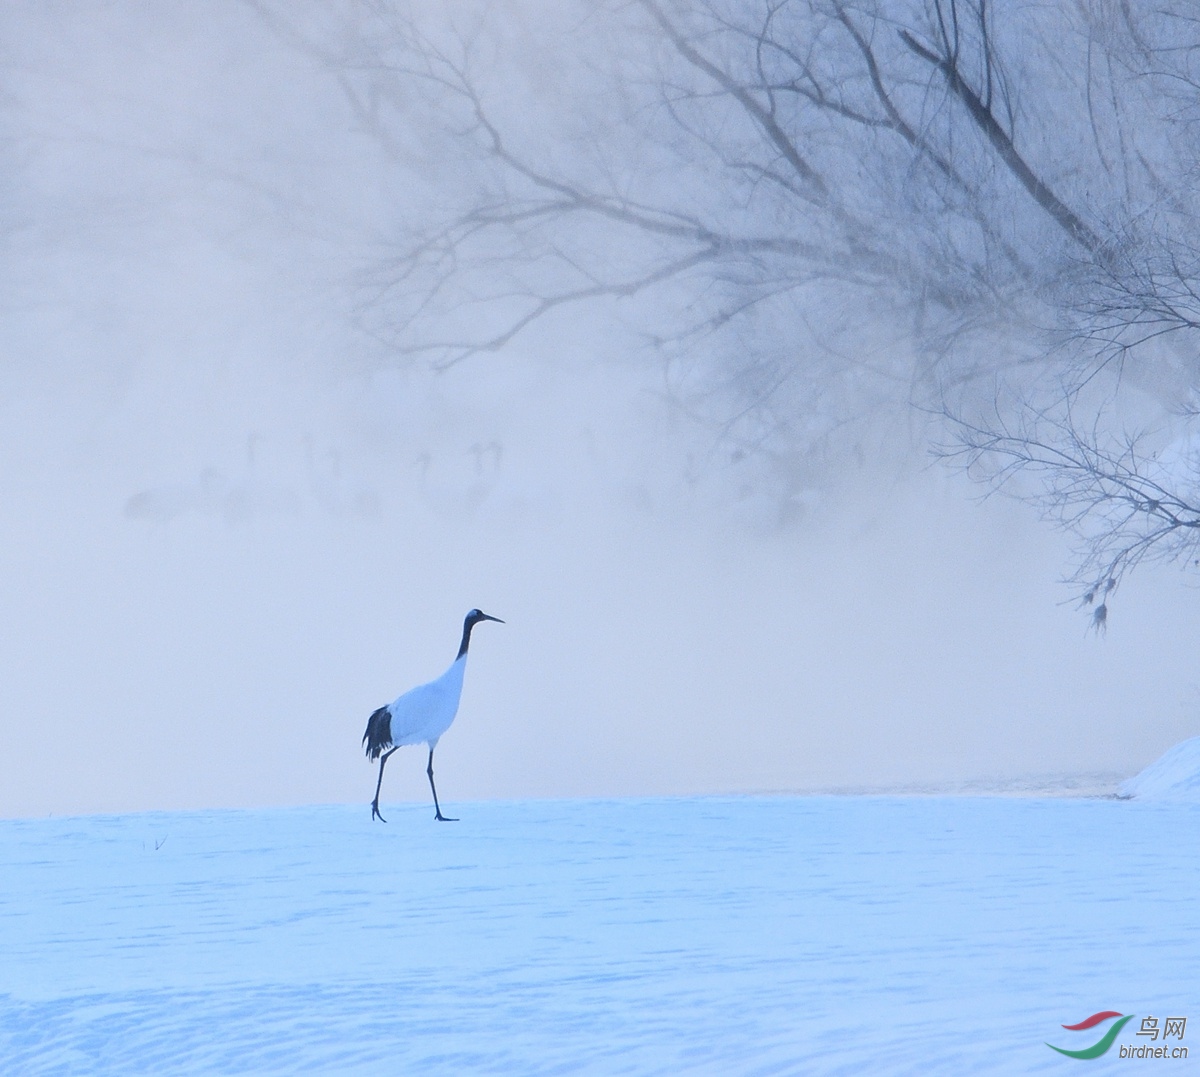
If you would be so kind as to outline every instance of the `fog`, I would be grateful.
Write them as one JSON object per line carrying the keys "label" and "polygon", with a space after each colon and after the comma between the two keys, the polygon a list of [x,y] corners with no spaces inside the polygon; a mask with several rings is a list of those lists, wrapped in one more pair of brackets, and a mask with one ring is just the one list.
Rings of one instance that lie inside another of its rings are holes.
{"label": "fog", "polygon": [[[461,712],[437,751],[442,800],[927,787],[1049,776],[1130,775],[1196,728],[1196,593],[1181,572],[1145,569],[1125,588],[1107,636],[1092,635],[1061,584],[1070,544],[1018,503],[991,498],[927,457],[911,418],[879,412],[874,453],[828,470],[827,482],[782,509],[769,481],[663,395],[661,369],[599,314],[567,314],[519,337],[507,349],[437,370],[395,359],[364,326],[361,273],[406,192],[379,172],[333,84],[244,6],[129,3],[6,6],[4,24],[4,282],[0,416],[4,625],[0,695],[0,814],[11,816],[175,808],[370,801],[375,774],[359,746],[368,713],[453,659],[464,612],[476,605],[508,622],[476,629]],[[389,768],[383,800],[426,799],[422,752],[401,751]]]}

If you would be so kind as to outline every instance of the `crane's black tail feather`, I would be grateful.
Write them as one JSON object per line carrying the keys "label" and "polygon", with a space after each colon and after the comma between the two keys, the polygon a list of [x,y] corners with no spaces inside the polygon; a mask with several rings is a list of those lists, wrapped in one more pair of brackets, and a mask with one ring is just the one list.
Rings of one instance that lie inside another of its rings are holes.
{"label": "crane's black tail feather", "polygon": [[369,718],[363,740],[367,757],[372,760],[377,759],[383,751],[392,746],[391,727],[391,712],[385,705],[373,712]]}

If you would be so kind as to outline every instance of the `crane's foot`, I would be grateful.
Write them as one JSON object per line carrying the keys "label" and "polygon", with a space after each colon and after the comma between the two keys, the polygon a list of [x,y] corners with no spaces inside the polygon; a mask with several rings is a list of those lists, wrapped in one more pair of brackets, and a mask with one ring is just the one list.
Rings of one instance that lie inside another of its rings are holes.
{"label": "crane's foot", "polygon": [[379,813],[378,803],[377,799],[372,802],[372,821],[376,818],[385,823],[388,821]]}
{"label": "crane's foot", "polygon": [[435,815],[435,820],[440,821],[459,821],[459,819],[455,817],[446,817],[441,814],[439,809]]}

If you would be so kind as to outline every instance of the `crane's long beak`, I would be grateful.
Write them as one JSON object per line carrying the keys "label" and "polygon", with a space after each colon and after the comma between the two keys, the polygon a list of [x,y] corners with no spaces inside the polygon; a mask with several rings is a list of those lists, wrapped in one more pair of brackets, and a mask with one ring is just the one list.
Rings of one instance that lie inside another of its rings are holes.
{"label": "crane's long beak", "polygon": [[499,618],[489,615],[485,614],[481,612],[481,619],[485,620],[494,621],[498,623],[507,623]]}

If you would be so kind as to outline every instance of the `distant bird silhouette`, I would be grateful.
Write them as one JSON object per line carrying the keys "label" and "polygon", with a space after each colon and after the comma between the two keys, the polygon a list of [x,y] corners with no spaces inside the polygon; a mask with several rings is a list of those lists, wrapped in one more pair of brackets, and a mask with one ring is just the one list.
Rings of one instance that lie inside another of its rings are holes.
{"label": "distant bird silhouette", "polygon": [[386,760],[400,747],[425,742],[429,747],[427,771],[435,805],[435,818],[440,821],[456,821],[442,815],[434,784],[433,753],[440,738],[454,721],[459,705],[471,632],[474,626],[482,621],[504,622],[473,608],[466,616],[458,654],[449,668],[438,679],[411,689],[388,705],[378,708],[369,718],[363,740],[367,757],[372,760],[380,758],[379,776],[372,806],[372,817],[386,822],[379,811],[379,797]]}

